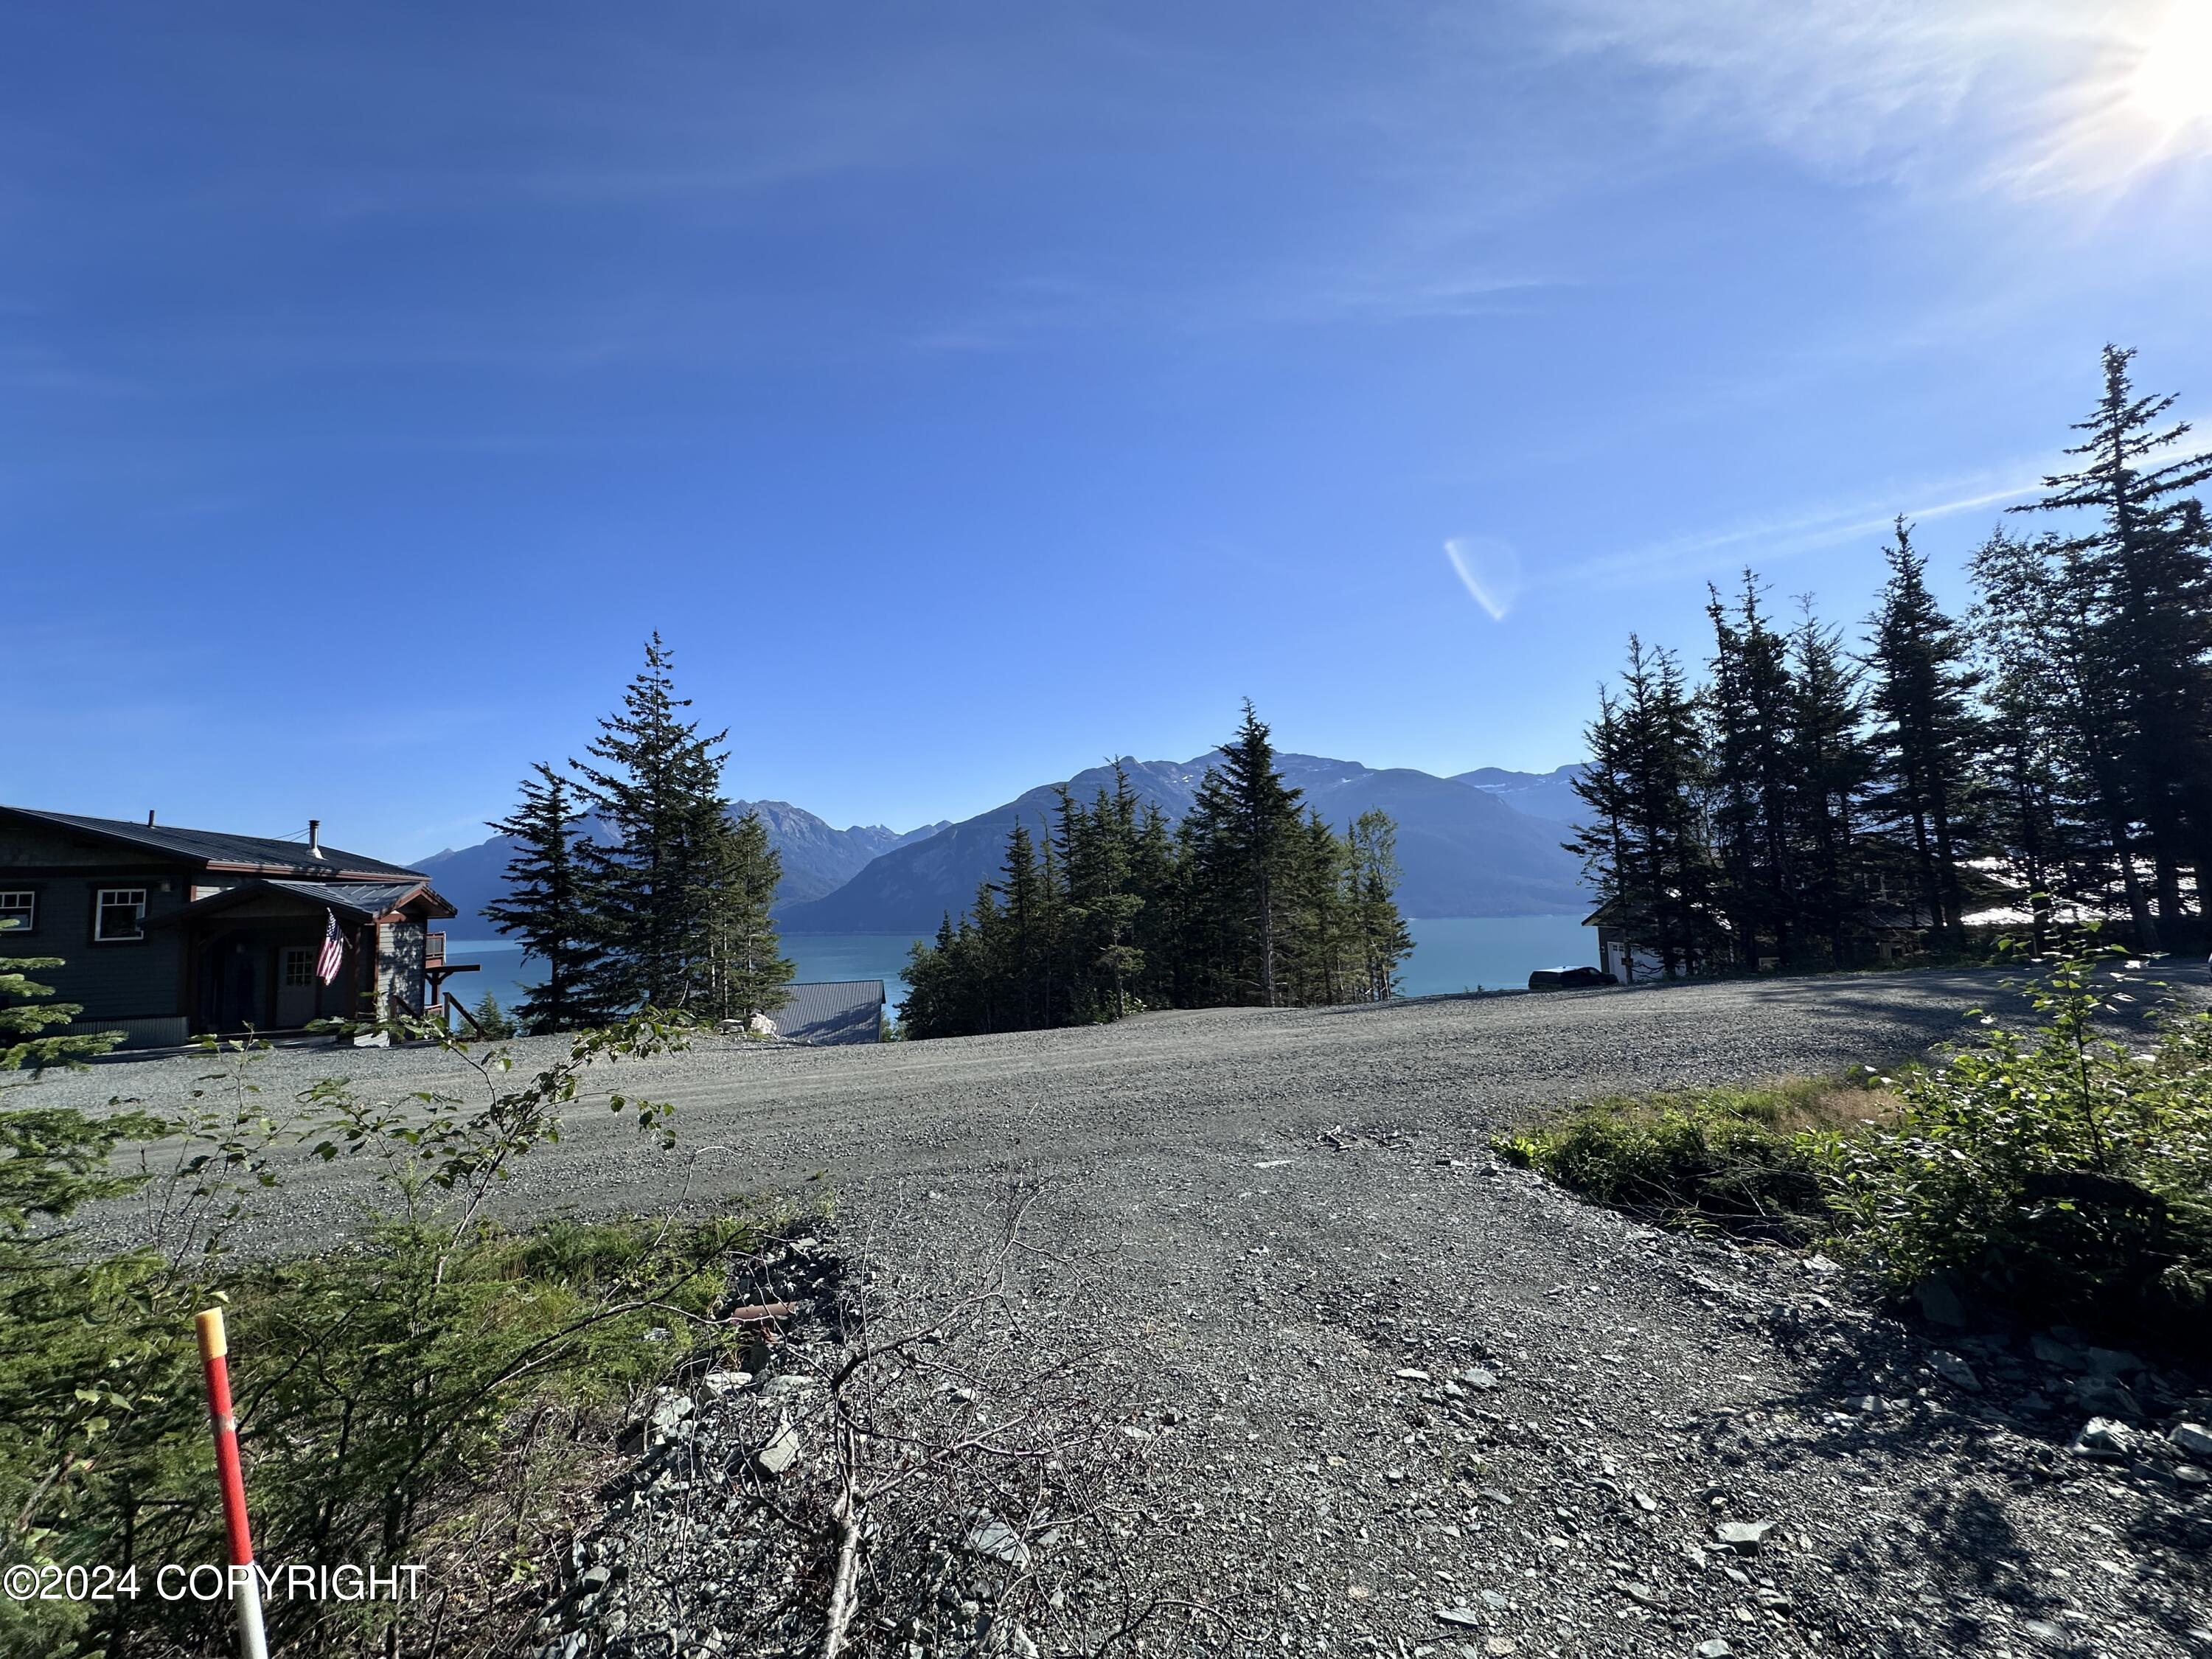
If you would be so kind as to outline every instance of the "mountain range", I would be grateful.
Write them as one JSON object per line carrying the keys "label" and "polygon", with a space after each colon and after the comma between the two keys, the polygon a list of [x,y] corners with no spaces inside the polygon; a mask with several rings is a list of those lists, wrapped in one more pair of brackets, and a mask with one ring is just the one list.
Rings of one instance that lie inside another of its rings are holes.
{"label": "mountain range", "polygon": [[[946,820],[902,833],[876,824],[838,830],[809,811],[782,801],[732,802],[735,811],[757,811],[781,861],[783,875],[778,889],[778,909],[835,892],[877,857],[951,827]],[[466,848],[445,850],[417,861],[416,866],[432,878],[436,890],[456,906],[462,921],[482,922],[482,906],[504,894],[504,868],[516,848],[513,837],[501,836]],[[600,820],[586,817],[579,832],[589,838],[605,832]]]}
{"label": "mountain range", "polygon": [[1573,781],[1587,770],[1583,763],[1571,763],[1540,775],[1487,767],[1454,775],[1453,780],[1497,795],[1521,812],[1564,823],[1571,823],[1586,811],[1586,806],[1572,788]]}
{"label": "mountain range", "polygon": [[[1559,847],[1566,828],[1516,810],[1506,794],[1408,769],[1372,769],[1352,761],[1279,753],[1276,762],[1285,781],[1340,831],[1363,811],[1379,806],[1396,821],[1398,856],[1404,872],[1397,902],[1409,916],[1431,917],[1557,914],[1580,905],[1579,863]],[[1008,834],[1018,818],[1037,831],[1048,826],[1056,788],[1048,784],[927,838],[884,854],[826,896],[790,905],[781,915],[785,928],[801,933],[927,933],[970,903],[979,884],[1000,869]],[[1121,761],[1135,793],[1176,821],[1190,808],[1203,772],[1220,757],[1216,751],[1184,762]],[[1113,784],[1111,766],[1091,769],[1067,781],[1081,800]]]}
{"label": "mountain range", "polygon": [[[1577,860],[1559,846],[1579,805],[1570,787],[1578,766],[1535,775],[1488,767],[1447,779],[1410,769],[1370,769],[1355,762],[1281,753],[1276,758],[1285,781],[1340,831],[1362,812],[1379,806],[1395,821],[1403,877],[1396,898],[1402,911],[1415,918],[1550,915],[1576,910],[1584,903]],[[1048,827],[1058,786],[1046,784],[964,822],[933,823],[902,834],[878,825],[838,829],[787,802],[736,803],[759,811],[785,868],[775,910],[784,930],[796,933],[926,933],[969,905],[979,884],[1000,869],[1008,833],[1018,818],[1040,833]],[[469,848],[443,851],[418,863],[468,922],[479,921],[482,905],[500,895],[512,840],[500,836]],[[1182,762],[1121,760],[1134,793],[1177,822],[1191,807],[1205,769],[1220,758],[1217,750]],[[1066,786],[1081,800],[1113,784],[1111,765],[1080,772]],[[580,829],[588,836],[601,827],[587,818]]]}

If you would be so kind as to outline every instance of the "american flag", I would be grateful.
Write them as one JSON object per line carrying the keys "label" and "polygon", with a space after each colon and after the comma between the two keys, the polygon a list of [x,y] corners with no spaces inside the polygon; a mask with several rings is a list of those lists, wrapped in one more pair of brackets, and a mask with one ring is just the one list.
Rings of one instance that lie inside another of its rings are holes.
{"label": "american flag", "polygon": [[326,987],[332,982],[339,972],[343,963],[345,942],[333,912],[326,909],[326,927],[317,966],[318,978]]}

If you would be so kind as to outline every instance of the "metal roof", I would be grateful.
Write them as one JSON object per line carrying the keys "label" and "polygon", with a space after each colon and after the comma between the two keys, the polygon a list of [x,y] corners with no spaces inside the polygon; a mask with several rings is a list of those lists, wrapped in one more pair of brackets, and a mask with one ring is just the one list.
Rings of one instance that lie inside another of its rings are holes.
{"label": "metal roof", "polygon": [[246,903],[256,896],[276,892],[343,914],[350,920],[374,920],[419,896],[428,901],[433,916],[451,916],[454,908],[421,880],[395,883],[361,882],[311,882],[253,877],[153,921],[149,925],[159,927],[186,925]]}
{"label": "metal roof", "polygon": [[282,873],[304,877],[377,876],[428,880],[422,872],[324,845],[320,860],[311,856],[303,843],[276,839],[113,820],[20,807],[0,807],[3,812],[136,846],[152,852],[210,866],[243,866],[258,873]]}
{"label": "metal roof", "polygon": [[884,994],[882,980],[799,983],[787,987],[792,1000],[769,1016],[781,1038],[817,1044],[841,1044],[879,1042]]}
{"label": "metal roof", "polygon": [[392,884],[352,883],[322,883],[288,879],[269,879],[264,884],[339,910],[349,910],[370,918],[386,914],[424,889],[424,884],[419,881]]}

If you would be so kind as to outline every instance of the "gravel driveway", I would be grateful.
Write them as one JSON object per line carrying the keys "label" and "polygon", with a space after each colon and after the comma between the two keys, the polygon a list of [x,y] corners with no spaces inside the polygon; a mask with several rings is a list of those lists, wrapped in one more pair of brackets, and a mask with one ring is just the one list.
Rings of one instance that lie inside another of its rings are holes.
{"label": "gravel driveway", "polygon": [[[2092,1462],[2063,1449],[2085,1416],[2071,1390],[2101,1365],[2142,1400],[2143,1425],[2212,1408],[2197,1381],[2024,1334],[1927,1333],[1883,1317],[1790,1255],[1689,1243],[1583,1206],[1487,1156],[1486,1133],[1534,1108],[1609,1091],[1734,1080],[1892,1060],[1962,1035],[1964,1011],[1996,994],[1995,975],[1935,973],[1421,1002],[1375,1009],[1172,1013],[1095,1030],[846,1050],[705,1048],[624,1079],[676,1101],[685,1149],[643,1150],[621,1124],[578,1109],[562,1145],[531,1155],[501,1201],[513,1212],[629,1211],[830,1179],[840,1208],[836,1235],[914,1273],[954,1273],[988,1238],[1007,1179],[1042,1181],[1033,1228],[1058,1246],[1111,1248],[1120,1266],[1072,1315],[1114,1336],[1132,1428],[1148,1438],[1141,1546],[1203,1569],[1252,1650],[1480,1659],[1507,1655],[2212,1653],[2212,1504],[2192,1468],[2166,1456]],[[588,1621],[546,1652],[691,1653],[715,1618],[694,1578],[654,1589],[643,1562],[615,1573],[621,1628]],[[434,1055],[294,1053],[276,1056],[261,1080],[272,1098],[345,1060],[365,1085],[397,1093],[434,1076]],[[297,1170],[264,1243],[326,1238],[353,1194],[344,1169]],[[157,1106],[203,1066],[161,1060],[112,1065],[44,1085],[47,1099],[103,1100],[120,1088]],[[622,1563],[627,1510],[590,1559]],[[949,1607],[988,1606],[981,1583],[948,1588]],[[1754,1544],[1723,1545],[1721,1523],[1748,1523]]]}
{"label": "gravel driveway", "polygon": [[[766,1189],[796,1190],[823,1172],[848,1202],[890,1181],[952,1181],[990,1173],[1077,1174],[1152,1151],[1183,1156],[1263,1148],[1341,1121],[1474,1133],[1501,1127],[1534,1108],[1599,1094],[1811,1072],[1897,1059],[1960,1034],[1966,1008],[1999,993],[1990,974],[1890,974],[1839,978],[1469,998],[1307,1010],[1222,1010],[1142,1016],[1114,1026],[927,1042],[816,1049],[710,1040],[684,1055],[607,1072],[611,1085],[674,1102],[684,1145],[672,1154],[641,1145],[625,1121],[580,1106],[570,1112],[562,1142],[523,1159],[499,1201],[507,1214],[646,1211]],[[280,1048],[253,1068],[263,1101],[280,1103],[318,1078],[341,1074],[380,1098],[472,1083],[465,1069],[434,1050],[378,1050]],[[198,1056],[114,1061],[40,1085],[46,1103],[94,1104],[119,1093],[158,1109],[181,1103],[210,1064]],[[289,1175],[284,1205],[257,1236],[278,1248],[324,1242],[362,1190],[358,1172],[305,1162]],[[519,1070],[551,1057],[562,1045],[541,1039],[515,1044]]]}

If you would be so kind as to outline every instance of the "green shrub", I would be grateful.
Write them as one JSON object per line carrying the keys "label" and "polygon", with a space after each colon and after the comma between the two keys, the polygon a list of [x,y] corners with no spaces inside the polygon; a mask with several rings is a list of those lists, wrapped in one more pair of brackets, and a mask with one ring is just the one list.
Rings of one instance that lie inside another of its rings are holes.
{"label": "green shrub", "polygon": [[[514,1234],[485,1219],[484,1203],[519,1157],[555,1138],[589,1067],[662,1053],[681,1033],[643,1021],[574,1036],[568,1056],[517,1082],[506,1050],[450,1047],[477,1101],[435,1092],[381,1102],[334,1079],[304,1091],[296,1118],[270,1117],[259,1102],[258,1045],[228,1045],[187,1105],[168,1116],[22,1108],[0,1115],[0,1563],[130,1565],[222,1561],[223,1541],[191,1315],[214,1302],[228,1305],[235,1394],[258,1552],[264,1559],[374,1565],[446,1559],[455,1578],[480,1574],[487,1559],[528,1574],[558,1496],[625,1402],[682,1359],[704,1358],[730,1335],[708,1319],[734,1257],[758,1232],[741,1219],[562,1224]],[[240,1263],[222,1248],[227,1230],[277,1176],[282,1147],[371,1162],[380,1199],[356,1240],[307,1258]],[[0,1602],[0,1658],[221,1649],[227,1608],[145,1595],[103,1604]],[[276,1602],[270,1607],[272,1640],[301,1653],[408,1650],[436,1608],[404,1604]],[[73,1209],[137,1192],[147,1206],[147,1245],[119,1253],[90,1252],[66,1230]],[[616,1093],[611,1106],[664,1136],[665,1106]],[[538,1433],[550,1413],[568,1437]]]}
{"label": "green shrub", "polygon": [[1493,1142],[1502,1154],[1592,1200],[1664,1223],[1823,1246],[1855,1260],[1899,1296],[1939,1278],[1968,1297],[2045,1322],[2067,1322],[2128,1339],[2212,1349],[2212,1015],[2170,1018],[2133,1042],[2114,1034],[2135,1017],[2142,965],[2085,945],[2049,960],[2023,988],[2035,1019],[2017,1031],[1983,1012],[1980,1042],[1941,1064],[1830,1081],[1806,1080],[1594,1102]]}
{"label": "green shrub", "polygon": [[2084,951],[2043,963],[2042,976],[2025,988],[2039,1021],[2027,1031],[2008,1030],[1986,1013],[1978,1047],[1904,1081],[1895,1123],[1826,1147],[1824,1175],[1850,1248],[1898,1291],[1944,1276],[1968,1294],[2033,1316],[2115,1332],[2135,1331],[2205,1341],[2212,1274],[2212,1023],[2204,1016],[2170,1018],[2148,1038],[2130,1042],[2112,1033],[2112,1022],[2132,1014],[2141,963],[2114,968],[2108,953]]}
{"label": "green shrub", "polygon": [[1888,1111],[1891,1100],[1866,1074],[1846,1079],[1796,1079],[1747,1087],[1722,1087],[1589,1103],[1493,1144],[1509,1160],[1536,1169],[1585,1198],[1664,1224],[1729,1231],[1784,1241],[1800,1241],[1821,1230],[1830,1219],[1823,1176],[1826,1143],[1840,1130]]}

